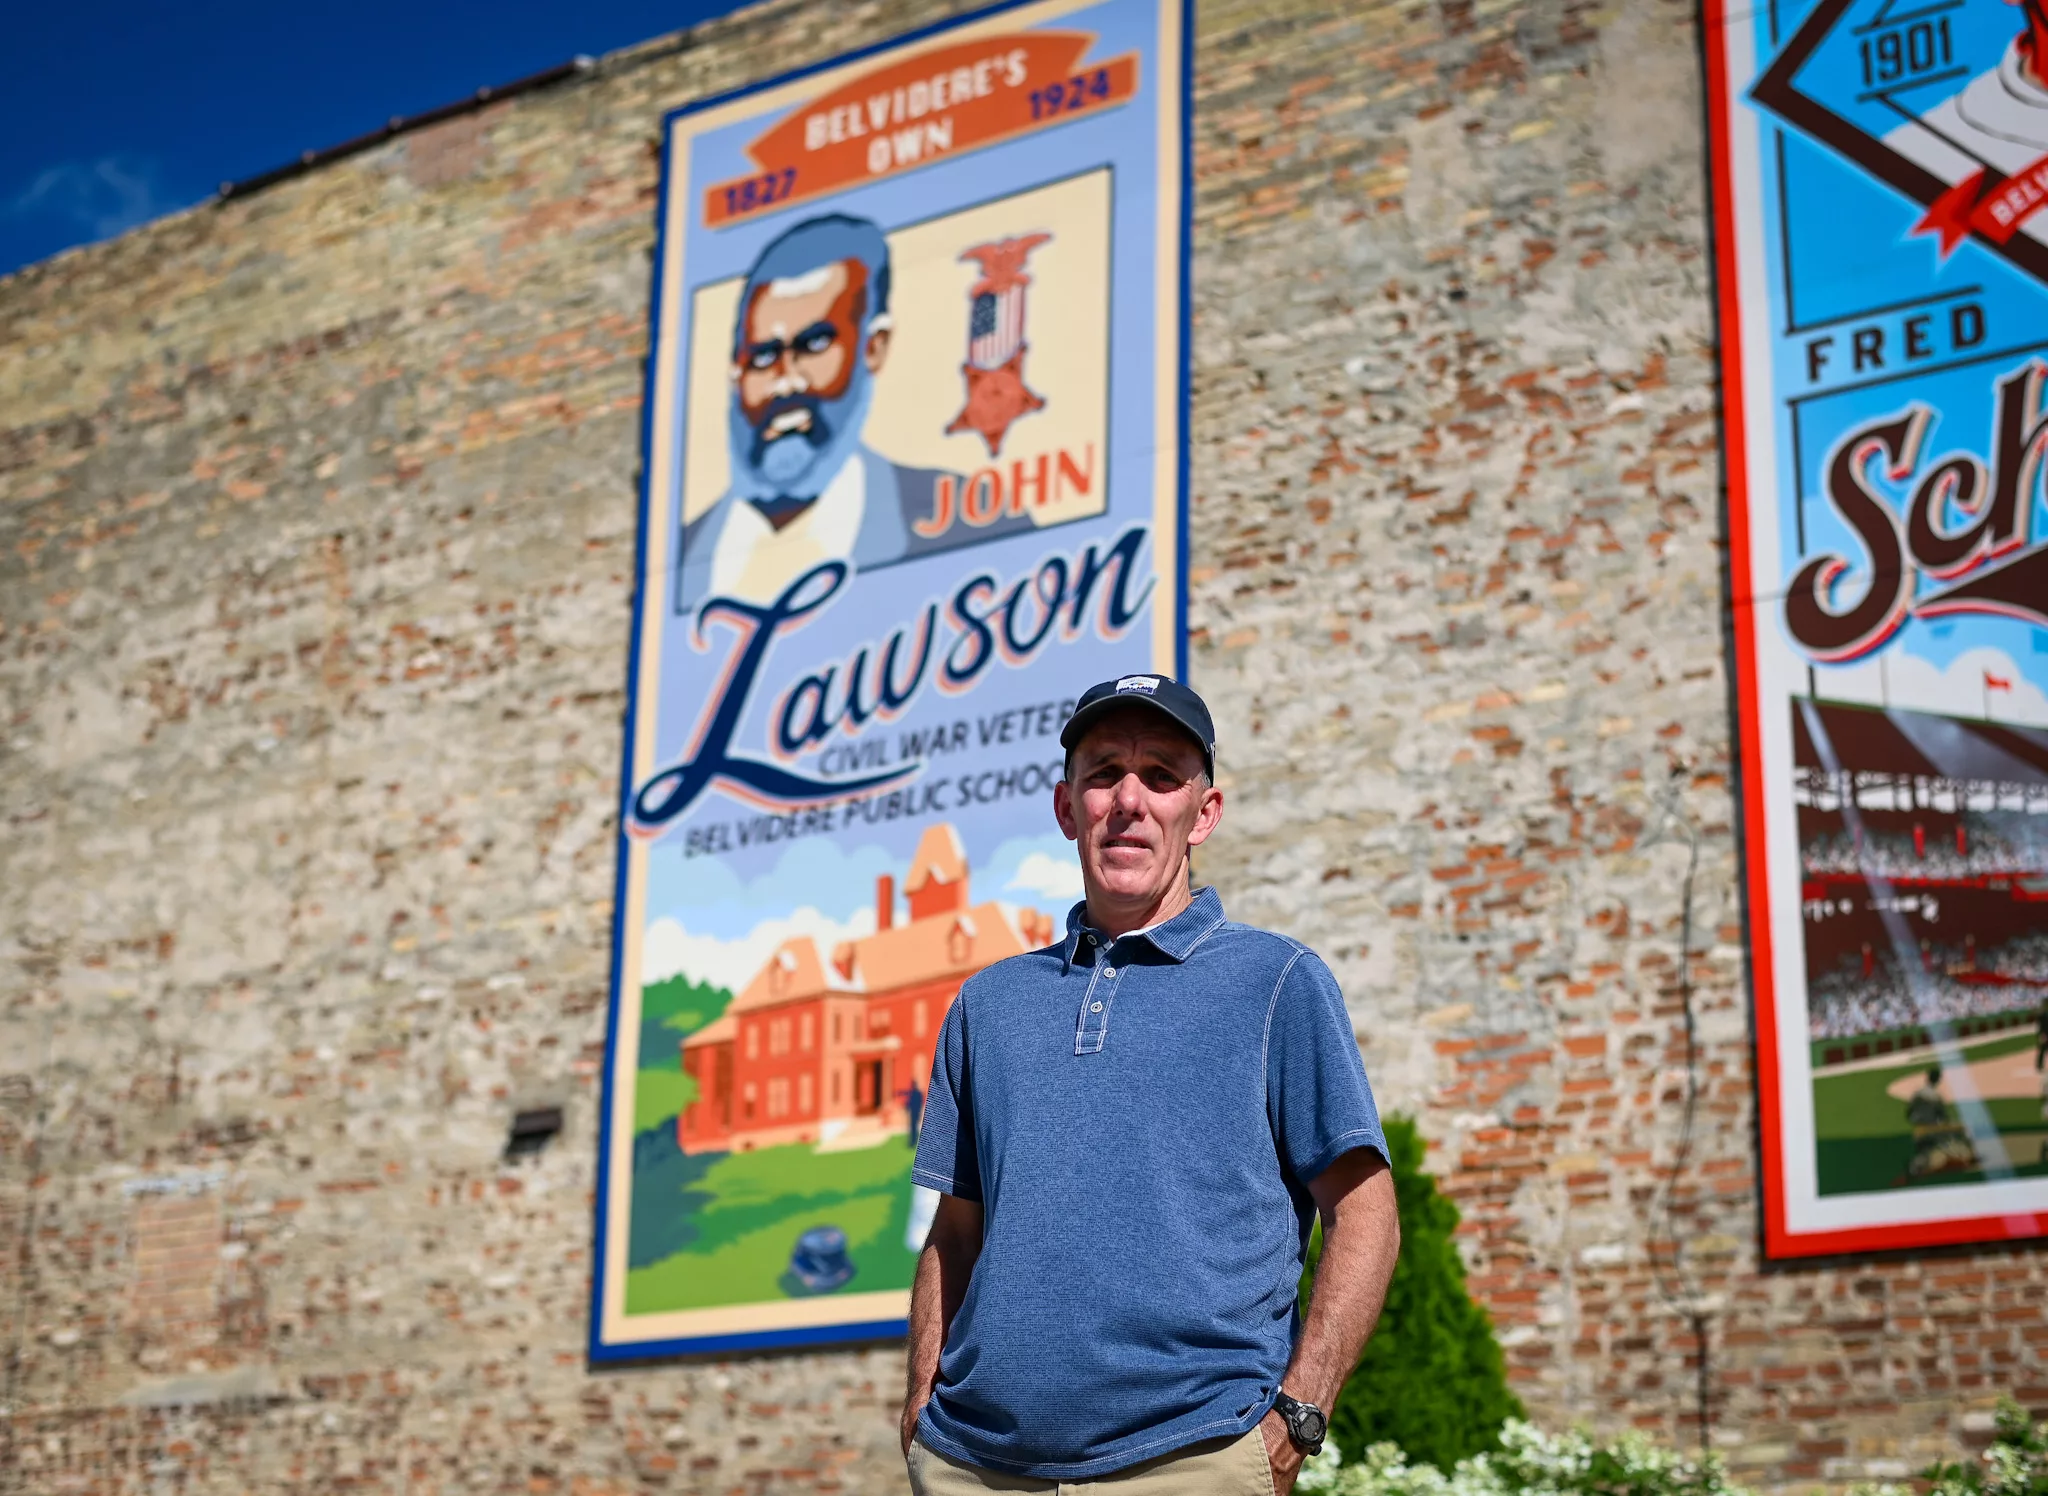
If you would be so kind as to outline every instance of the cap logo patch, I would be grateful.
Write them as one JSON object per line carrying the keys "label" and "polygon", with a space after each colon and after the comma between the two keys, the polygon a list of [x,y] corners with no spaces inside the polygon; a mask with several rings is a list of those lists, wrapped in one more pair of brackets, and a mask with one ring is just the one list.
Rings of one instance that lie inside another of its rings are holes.
{"label": "cap logo patch", "polygon": [[1139,675],[1122,678],[1116,683],[1116,690],[1120,693],[1128,691],[1141,691],[1149,694],[1155,691],[1160,683],[1158,678],[1154,676]]}

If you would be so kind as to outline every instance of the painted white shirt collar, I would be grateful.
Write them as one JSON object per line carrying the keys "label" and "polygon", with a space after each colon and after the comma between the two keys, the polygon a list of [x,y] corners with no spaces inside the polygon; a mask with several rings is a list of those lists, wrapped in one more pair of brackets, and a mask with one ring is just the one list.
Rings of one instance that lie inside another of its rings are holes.
{"label": "painted white shirt collar", "polygon": [[858,448],[850,454],[810,506],[778,532],[750,502],[734,501],[716,540],[711,569],[711,593],[763,606],[774,601],[789,584],[811,567],[827,559],[851,559],[865,512],[865,464]]}

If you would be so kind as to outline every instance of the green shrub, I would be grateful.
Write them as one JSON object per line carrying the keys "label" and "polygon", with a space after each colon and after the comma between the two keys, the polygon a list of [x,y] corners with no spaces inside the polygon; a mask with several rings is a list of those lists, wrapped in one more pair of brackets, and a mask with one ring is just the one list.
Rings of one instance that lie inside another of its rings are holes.
{"label": "green shrub", "polygon": [[[1386,1130],[1402,1235],[1399,1257],[1378,1328],[1330,1411],[1330,1434],[1340,1445],[1359,1450],[1387,1440],[1410,1457],[1448,1471],[1463,1457],[1498,1447],[1502,1423],[1522,1415],[1522,1407],[1507,1387],[1503,1357],[1486,1312],[1471,1299],[1453,1237],[1460,1215],[1423,1167],[1424,1145],[1411,1118],[1388,1117]],[[1303,1279],[1304,1307],[1320,1252],[1320,1235],[1311,1241],[1309,1264]]]}
{"label": "green shrub", "polygon": [[1305,1462],[1295,1490],[1305,1496],[1584,1496],[1750,1496],[1743,1488],[1728,1483],[1718,1457],[1710,1456],[1702,1463],[1664,1448],[1637,1431],[1627,1432],[1611,1443],[1598,1443],[1581,1431],[1552,1437],[1519,1419],[1508,1420],[1499,1431],[1499,1449],[1458,1460],[1448,1475],[1431,1464],[1411,1464],[1394,1443],[1376,1443],[1353,1465],[1342,1464],[1341,1445],[1326,1445],[1323,1453]]}

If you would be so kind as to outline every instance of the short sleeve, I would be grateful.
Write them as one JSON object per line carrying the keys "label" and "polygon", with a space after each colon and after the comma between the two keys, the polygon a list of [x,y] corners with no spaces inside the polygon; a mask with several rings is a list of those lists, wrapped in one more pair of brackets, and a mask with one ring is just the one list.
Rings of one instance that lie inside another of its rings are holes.
{"label": "short sleeve", "polygon": [[967,1050],[964,1031],[965,991],[948,1008],[934,1051],[933,1065],[913,1169],[913,1182],[968,1201],[981,1202],[982,1194],[967,1065]]}
{"label": "short sleeve", "polygon": [[1304,1187],[1345,1153],[1363,1146],[1388,1155],[1380,1118],[1340,989],[1322,960],[1305,950],[1295,957],[1274,991],[1265,1040],[1268,1116],[1283,1164],[1296,1181]]}

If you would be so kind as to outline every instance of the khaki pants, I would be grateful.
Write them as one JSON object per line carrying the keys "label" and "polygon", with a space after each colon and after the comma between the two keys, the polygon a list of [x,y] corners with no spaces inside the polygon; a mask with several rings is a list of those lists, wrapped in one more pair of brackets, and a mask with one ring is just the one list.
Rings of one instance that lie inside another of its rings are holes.
{"label": "khaki pants", "polygon": [[921,1440],[913,1441],[908,1460],[913,1496],[975,1496],[984,1492],[1057,1493],[1061,1496],[1100,1492],[1100,1496],[1273,1496],[1271,1469],[1260,1429],[1256,1426],[1246,1434],[1233,1440],[1214,1440],[1188,1446],[1161,1457],[1096,1478],[1065,1482],[1011,1475],[958,1462],[927,1448]]}

